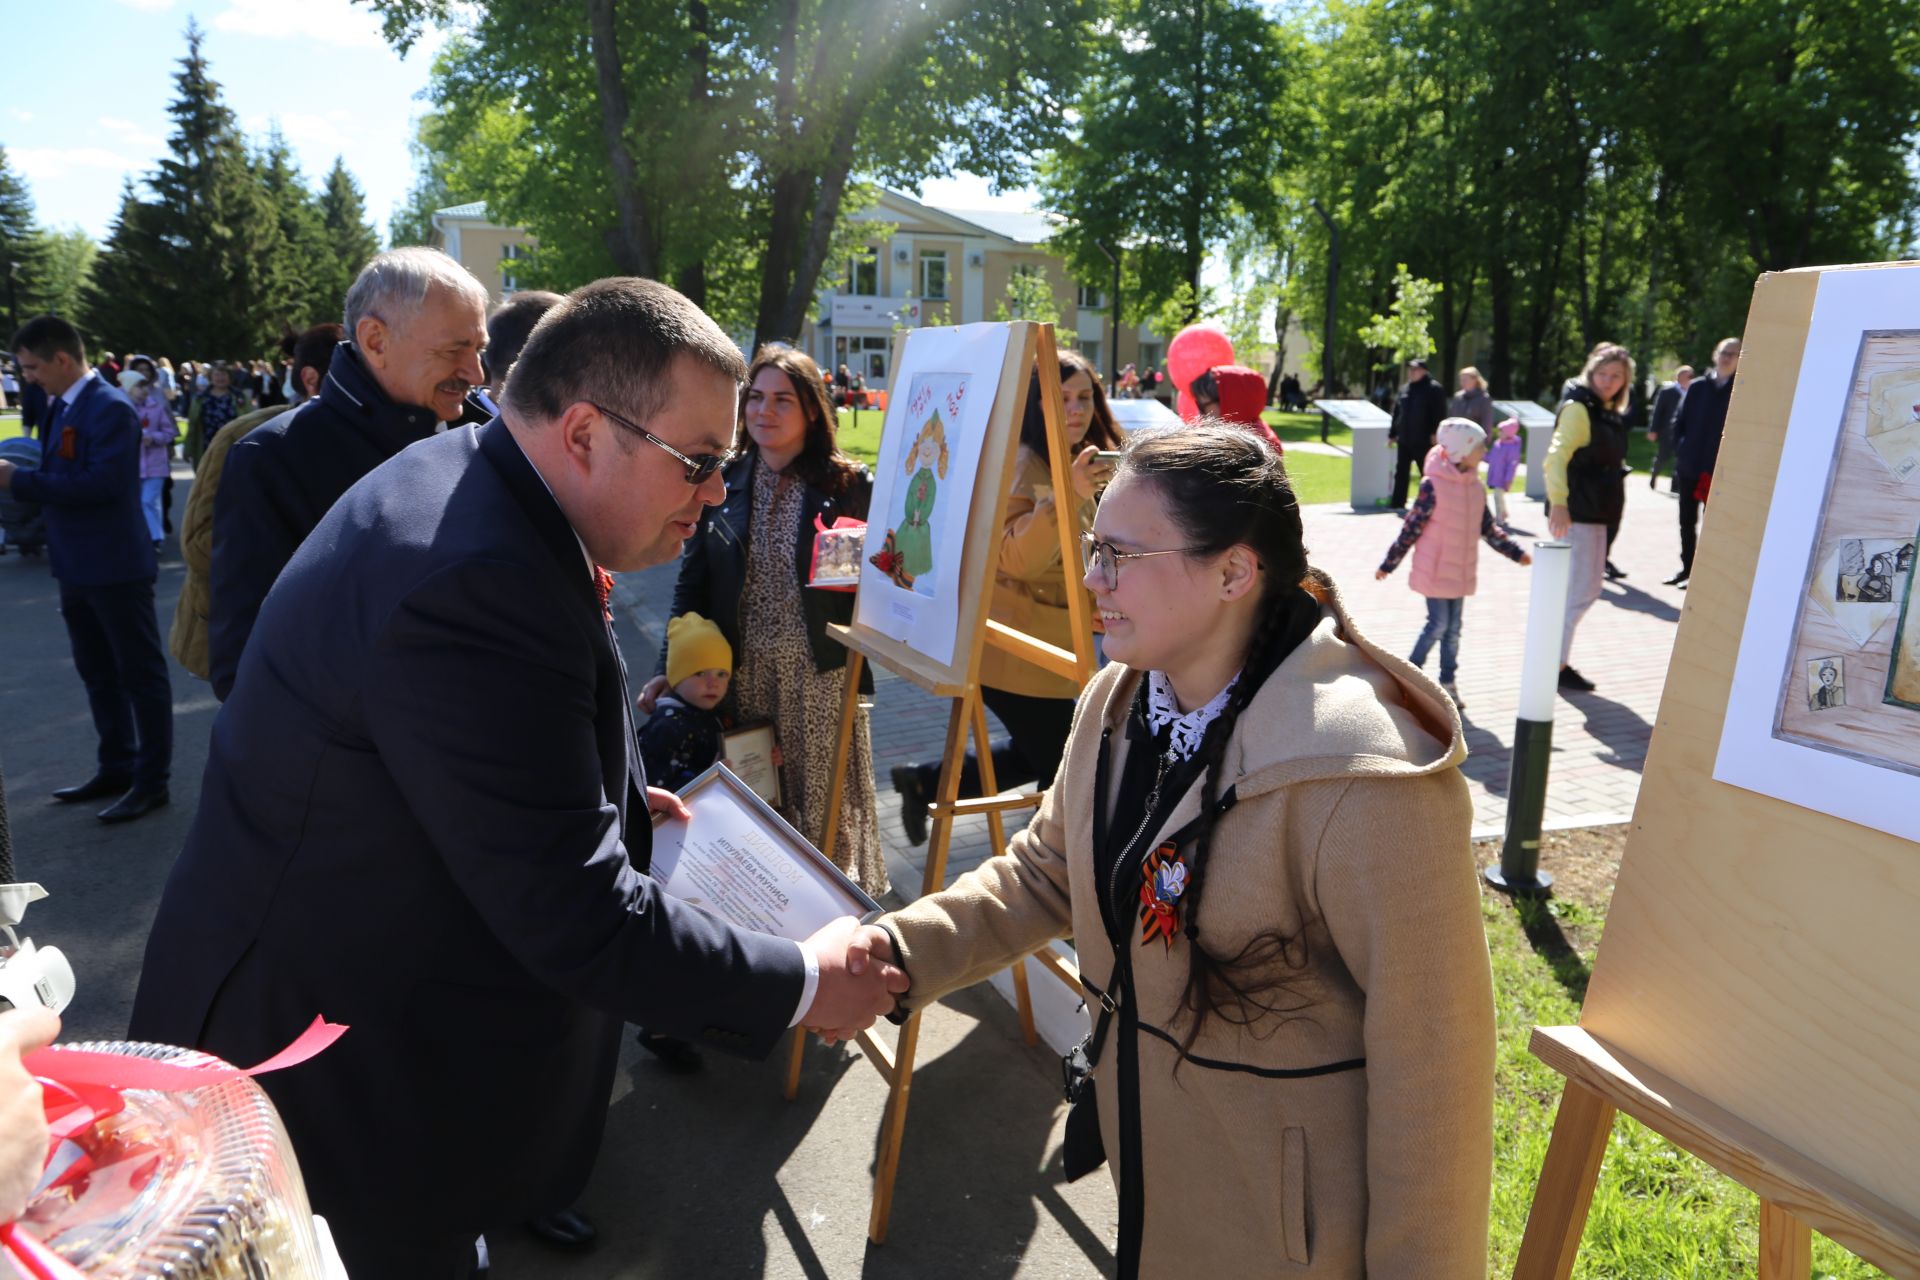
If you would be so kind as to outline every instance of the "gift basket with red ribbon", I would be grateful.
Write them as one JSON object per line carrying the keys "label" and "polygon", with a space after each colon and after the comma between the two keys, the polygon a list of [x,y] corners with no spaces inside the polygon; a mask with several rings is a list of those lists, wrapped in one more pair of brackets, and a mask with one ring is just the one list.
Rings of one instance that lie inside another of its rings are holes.
{"label": "gift basket with red ribbon", "polygon": [[814,522],[816,533],[808,585],[817,588],[851,593],[857,591],[866,530],[866,521],[848,516],[838,516],[831,526],[825,524],[822,516],[816,515]]}

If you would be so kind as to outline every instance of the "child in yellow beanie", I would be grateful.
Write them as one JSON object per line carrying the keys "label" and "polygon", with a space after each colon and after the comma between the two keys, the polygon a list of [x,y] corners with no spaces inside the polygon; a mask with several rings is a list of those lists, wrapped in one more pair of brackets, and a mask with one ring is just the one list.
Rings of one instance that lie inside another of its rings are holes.
{"label": "child in yellow beanie", "polygon": [[677,791],[711,767],[722,756],[724,723],[717,711],[729,688],[733,658],[729,643],[715,623],[691,611],[668,621],[667,677],[672,690],[661,696],[651,717],[639,731],[639,745],[649,784]]}

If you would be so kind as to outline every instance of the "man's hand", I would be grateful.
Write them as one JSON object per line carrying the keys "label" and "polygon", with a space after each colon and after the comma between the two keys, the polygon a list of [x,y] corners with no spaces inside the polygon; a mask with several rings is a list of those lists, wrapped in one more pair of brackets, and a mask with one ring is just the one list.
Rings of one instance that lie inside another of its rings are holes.
{"label": "man's hand", "polygon": [[1658,439],[1658,433],[1653,430],[1648,430],[1646,433],[1646,437],[1648,441],[1657,443]]}
{"label": "man's hand", "polygon": [[651,715],[655,709],[658,699],[667,692],[670,687],[665,675],[659,675],[650,679],[643,687],[636,700],[637,708],[642,714]]}
{"label": "man's hand", "polygon": [[1550,535],[1554,540],[1564,540],[1568,535],[1572,523],[1569,510],[1565,505],[1555,505],[1550,508],[1548,523]]}
{"label": "man's hand", "polygon": [[60,1031],[60,1019],[44,1008],[22,1008],[0,1013],[0,1222],[11,1222],[24,1211],[31,1192],[40,1177],[48,1151],[49,1135],[44,1116],[41,1087],[21,1064],[23,1054],[50,1044]]}
{"label": "man's hand", "polygon": [[829,1043],[852,1038],[895,1007],[895,997],[909,990],[907,974],[893,963],[889,935],[877,926],[860,924],[850,915],[825,926],[804,943],[817,959],[820,975],[815,997],[802,1019],[802,1025],[817,1032]]}
{"label": "man's hand", "polygon": [[673,791],[650,786],[646,789],[649,812],[653,814],[664,814],[671,818],[683,821],[690,820],[692,815],[684,800]]}

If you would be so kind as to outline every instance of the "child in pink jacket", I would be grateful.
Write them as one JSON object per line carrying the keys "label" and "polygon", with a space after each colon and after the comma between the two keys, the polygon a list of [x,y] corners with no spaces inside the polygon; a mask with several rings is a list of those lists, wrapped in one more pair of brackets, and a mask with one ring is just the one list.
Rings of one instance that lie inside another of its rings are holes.
{"label": "child in pink jacket", "polygon": [[1440,683],[1458,707],[1465,709],[1455,684],[1464,599],[1476,591],[1478,546],[1481,539],[1520,565],[1531,565],[1531,557],[1507,536],[1487,508],[1486,488],[1479,476],[1479,463],[1487,452],[1485,431],[1477,424],[1461,417],[1444,419],[1424,463],[1424,475],[1416,501],[1405,517],[1403,528],[1375,575],[1383,581],[1412,548],[1411,587],[1427,599],[1427,620],[1409,659],[1421,667],[1437,638],[1440,646]]}

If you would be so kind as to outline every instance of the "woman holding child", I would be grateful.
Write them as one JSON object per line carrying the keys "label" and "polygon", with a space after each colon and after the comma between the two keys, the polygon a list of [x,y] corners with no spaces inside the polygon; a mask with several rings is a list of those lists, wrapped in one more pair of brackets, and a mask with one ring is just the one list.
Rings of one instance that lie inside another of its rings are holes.
{"label": "woman holding child", "polygon": [[[851,621],[854,595],[808,588],[816,519],[830,527],[839,516],[866,518],[872,483],[867,469],[837,449],[834,416],[819,369],[805,353],[779,345],[758,351],[748,371],[735,443],[740,455],[724,472],[727,494],[724,504],[707,509],[683,553],[672,609],[673,617],[696,613],[716,624],[733,655],[732,702],[739,722],[772,721],[780,751],[783,806],[796,827],[816,845],[822,837],[843,699],[847,650],[826,636],[826,625]],[[878,823],[868,716],[859,711],[847,770],[835,856],[842,870],[876,898],[889,887]],[[641,694],[641,709],[650,712],[668,685],[664,673],[651,680]],[[669,658],[663,645],[659,668],[665,673]]]}
{"label": "woman holding child", "polygon": [[1349,620],[1334,584],[1308,566],[1301,517],[1277,453],[1248,431],[1205,421],[1136,441],[1120,465],[1087,536],[1085,586],[1095,594],[1111,660],[1083,693],[1062,767],[1035,820],[998,856],[944,890],[880,919],[869,944],[898,958],[913,980],[903,1006],[917,1009],[1054,939],[1072,935],[1098,1027],[1087,1051],[1098,1088],[1069,1121],[1069,1150],[1090,1151],[1090,1104],[1120,1195],[1119,1275],[1484,1277],[1492,1144],[1493,1000],[1473,864],[1459,719],[1446,695],[1420,671],[1369,642]]}

